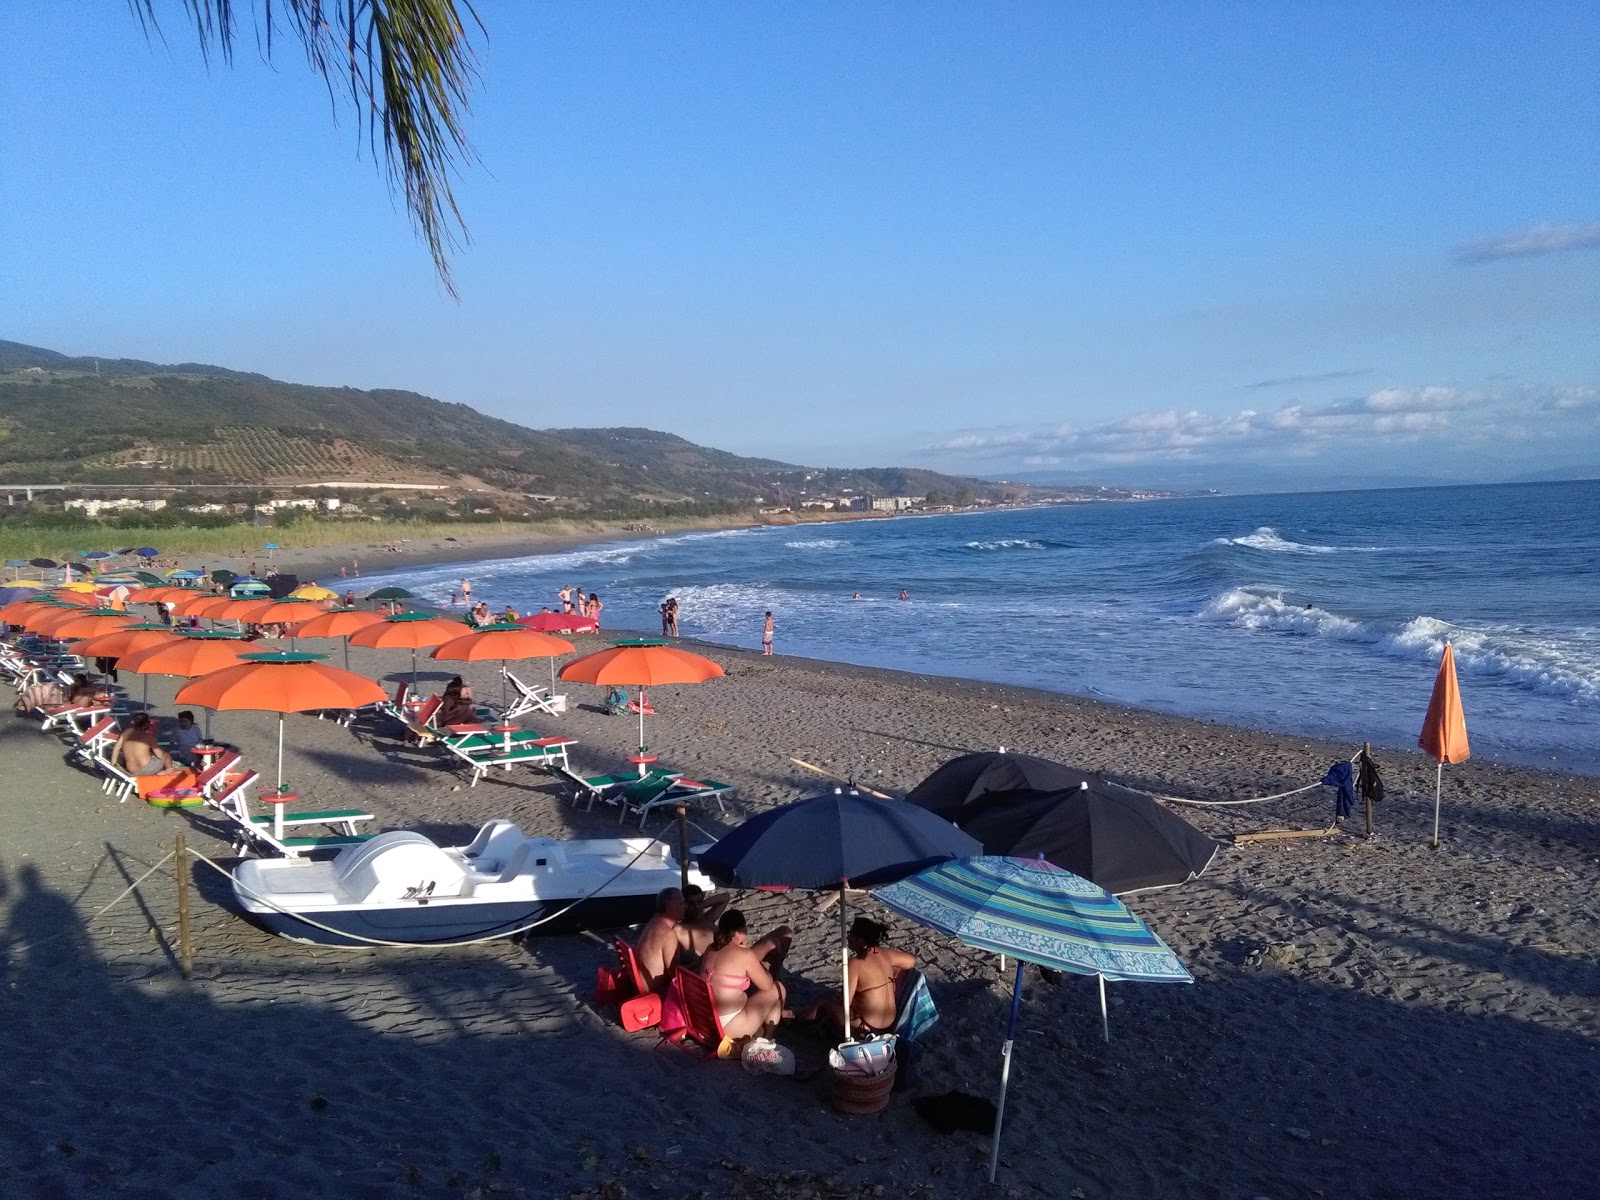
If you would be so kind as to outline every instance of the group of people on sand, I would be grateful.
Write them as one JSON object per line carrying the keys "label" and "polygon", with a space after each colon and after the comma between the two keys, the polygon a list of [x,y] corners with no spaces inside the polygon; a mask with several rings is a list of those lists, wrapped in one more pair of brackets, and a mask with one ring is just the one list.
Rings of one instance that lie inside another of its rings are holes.
{"label": "group of people on sand", "polygon": [[[797,1014],[787,1007],[788,989],[778,977],[793,941],[793,930],[783,925],[752,941],[744,913],[727,907],[728,896],[708,898],[692,884],[687,889],[665,888],[658,895],[657,912],[642,929],[634,950],[647,987],[654,991],[664,991],[676,967],[700,972],[710,986],[724,1035],[733,1039],[770,1034],[783,1020],[828,1021],[839,1031],[844,1029],[844,996],[837,992]],[[856,1033],[888,1032],[897,1020],[897,977],[917,965],[914,956],[883,944],[885,927],[863,916],[852,923],[848,939],[850,957],[847,973],[851,1023]]]}

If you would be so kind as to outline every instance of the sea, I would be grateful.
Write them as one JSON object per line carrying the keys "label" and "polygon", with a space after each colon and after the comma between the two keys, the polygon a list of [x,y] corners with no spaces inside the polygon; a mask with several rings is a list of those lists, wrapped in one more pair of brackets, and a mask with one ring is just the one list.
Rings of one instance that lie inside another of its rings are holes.
{"label": "sea", "polygon": [[473,580],[473,598],[536,612],[566,583],[601,594],[607,628],[658,629],[660,602],[677,597],[683,635],[733,646],[759,648],[764,613],[774,613],[778,653],[1026,686],[1245,727],[1390,747],[1414,747],[1445,643],[1453,643],[1473,753],[1480,758],[1600,775],[1600,481],[1107,502],[671,535],[522,557],[384,572],[380,578],[443,606],[463,576]]}

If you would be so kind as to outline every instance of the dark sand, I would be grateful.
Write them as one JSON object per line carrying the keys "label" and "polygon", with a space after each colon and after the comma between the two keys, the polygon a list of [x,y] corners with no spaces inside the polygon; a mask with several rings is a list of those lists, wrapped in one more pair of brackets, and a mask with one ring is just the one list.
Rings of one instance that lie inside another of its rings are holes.
{"label": "dark sand", "polygon": [[[901,1096],[883,1115],[846,1118],[830,1110],[822,1083],[750,1076],[733,1063],[700,1063],[622,1030],[588,1003],[602,944],[576,936],[445,951],[332,951],[271,938],[219,908],[222,880],[196,867],[197,978],[181,982],[175,964],[176,899],[170,874],[159,873],[100,919],[88,920],[185,834],[200,851],[226,861],[228,839],[206,816],[110,802],[33,723],[6,719],[0,730],[10,794],[0,810],[0,1195],[56,1197],[811,1196],[967,1197],[983,1193],[984,1140],[932,1133]],[[1194,971],[1194,986],[1112,985],[1110,1045],[1102,1044],[1092,981],[1027,979],[998,1195],[1079,1197],[1578,1197],[1600,1193],[1600,927],[1596,905],[1600,781],[1473,762],[1446,768],[1442,849],[1428,848],[1434,766],[1419,755],[1388,755],[1378,834],[1225,848],[1202,880],[1129,901]],[[899,792],[957,751],[1001,745],[1058,758],[1163,792],[1209,800],[1265,794],[1312,782],[1353,747],[1233,729],[1013,689],[713,649],[728,679],[656,692],[649,742],[675,767],[737,784],[741,811],[787,802],[817,788],[791,755]],[[369,805],[383,827],[411,827],[457,842],[490,817],[510,816],[531,831],[598,835],[618,830],[614,812],[577,813],[539,773],[502,774],[471,790],[441,756],[302,716],[289,719],[288,781],[330,806]],[[994,959],[894,919],[892,939],[928,964],[943,1019],[932,1036],[920,1092],[994,1092],[1010,988]],[[790,985],[801,1002],[836,981],[836,921],[801,897],[743,896],[752,925],[795,924]],[[581,709],[538,725],[581,738],[574,761],[586,771],[615,770],[634,744],[634,722]],[[1332,798],[1323,792],[1248,810],[1183,810],[1212,834],[1328,823]],[[270,776],[276,723],[266,715],[222,713],[216,730]],[[409,656],[353,651],[353,666],[374,675],[401,671]],[[153,681],[152,703],[171,713],[171,681]],[[497,693],[492,669],[469,673],[482,697]],[[712,835],[728,826],[713,810],[695,818]],[[820,1044],[795,1036],[802,1059],[821,1057]],[[572,685],[572,700],[592,704],[599,690]]]}

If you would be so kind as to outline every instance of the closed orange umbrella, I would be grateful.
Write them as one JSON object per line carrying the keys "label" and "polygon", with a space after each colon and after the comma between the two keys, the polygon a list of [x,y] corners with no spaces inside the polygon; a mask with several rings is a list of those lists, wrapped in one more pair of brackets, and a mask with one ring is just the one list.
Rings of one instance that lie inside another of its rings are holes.
{"label": "closed orange umbrella", "polygon": [[325,709],[350,709],[382,701],[386,694],[378,684],[360,675],[322,664],[323,655],[291,652],[271,652],[244,654],[240,663],[194,680],[179,691],[175,700],[181,704],[197,704],[213,710],[243,710],[279,713],[278,788],[283,789],[282,771],[284,714]]}
{"label": "closed orange umbrella", "polygon": [[413,671],[412,687],[416,686],[417,668],[416,653],[418,649],[427,649],[442,645],[461,636],[464,626],[459,622],[435,618],[423,613],[406,613],[387,617],[379,624],[370,625],[352,634],[349,639],[350,644],[375,649],[409,649],[412,655]]}
{"label": "closed orange umbrella", "polygon": [[1440,842],[1438,833],[1443,764],[1465,761],[1471,755],[1452,646],[1446,643],[1418,744],[1436,760],[1436,797],[1432,845],[1436,848]]}
{"label": "closed orange umbrella", "polygon": [[654,639],[629,639],[617,643],[608,649],[587,655],[563,667],[560,672],[561,679],[604,686],[639,687],[639,749],[642,758],[647,748],[644,741],[645,689],[653,686],[702,682],[725,674],[724,670],[713,661]]}
{"label": "closed orange umbrella", "polygon": [[506,665],[509,661],[545,657],[551,660],[552,691],[555,682],[554,658],[574,652],[575,647],[564,639],[529,629],[517,623],[489,626],[456,638],[437,647],[430,656],[435,660],[458,661],[480,661],[499,660],[502,665],[502,699],[504,703]]}
{"label": "closed orange umbrella", "polygon": [[331,638],[336,637],[344,639],[344,666],[349,669],[349,637],[360,629],[383,622],[385,618],[378,613],[350,608],[342,608],[325,612],[301,623],[294,631],[294,638]]}

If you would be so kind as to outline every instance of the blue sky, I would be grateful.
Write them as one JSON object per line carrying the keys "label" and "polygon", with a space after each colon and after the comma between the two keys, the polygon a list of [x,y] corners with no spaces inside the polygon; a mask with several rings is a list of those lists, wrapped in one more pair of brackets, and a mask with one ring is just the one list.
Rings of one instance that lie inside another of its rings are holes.
{"label": "blue sky", "polygon": [[455,261],[461,301],[448,299],[356,132],[288,42],[267,67],[246,47],[232,69],[202,62],[175,0],[159,3],[166,40],[148,41],[123,5],[8,5],[0,13],[0,315],[0,336],[71,352],[210,362],[303,382],[411,388],[537,426],[638,423],[734,450],[821,464],[917,463],[960,472],[1231,485],[1326,486],[1340,478],[1479,479],[1600,468],[1600,7],[1574,5],[1256,4],[479,4],[488,33],[470,129],[479,158],[457,186],[472,240]]}

